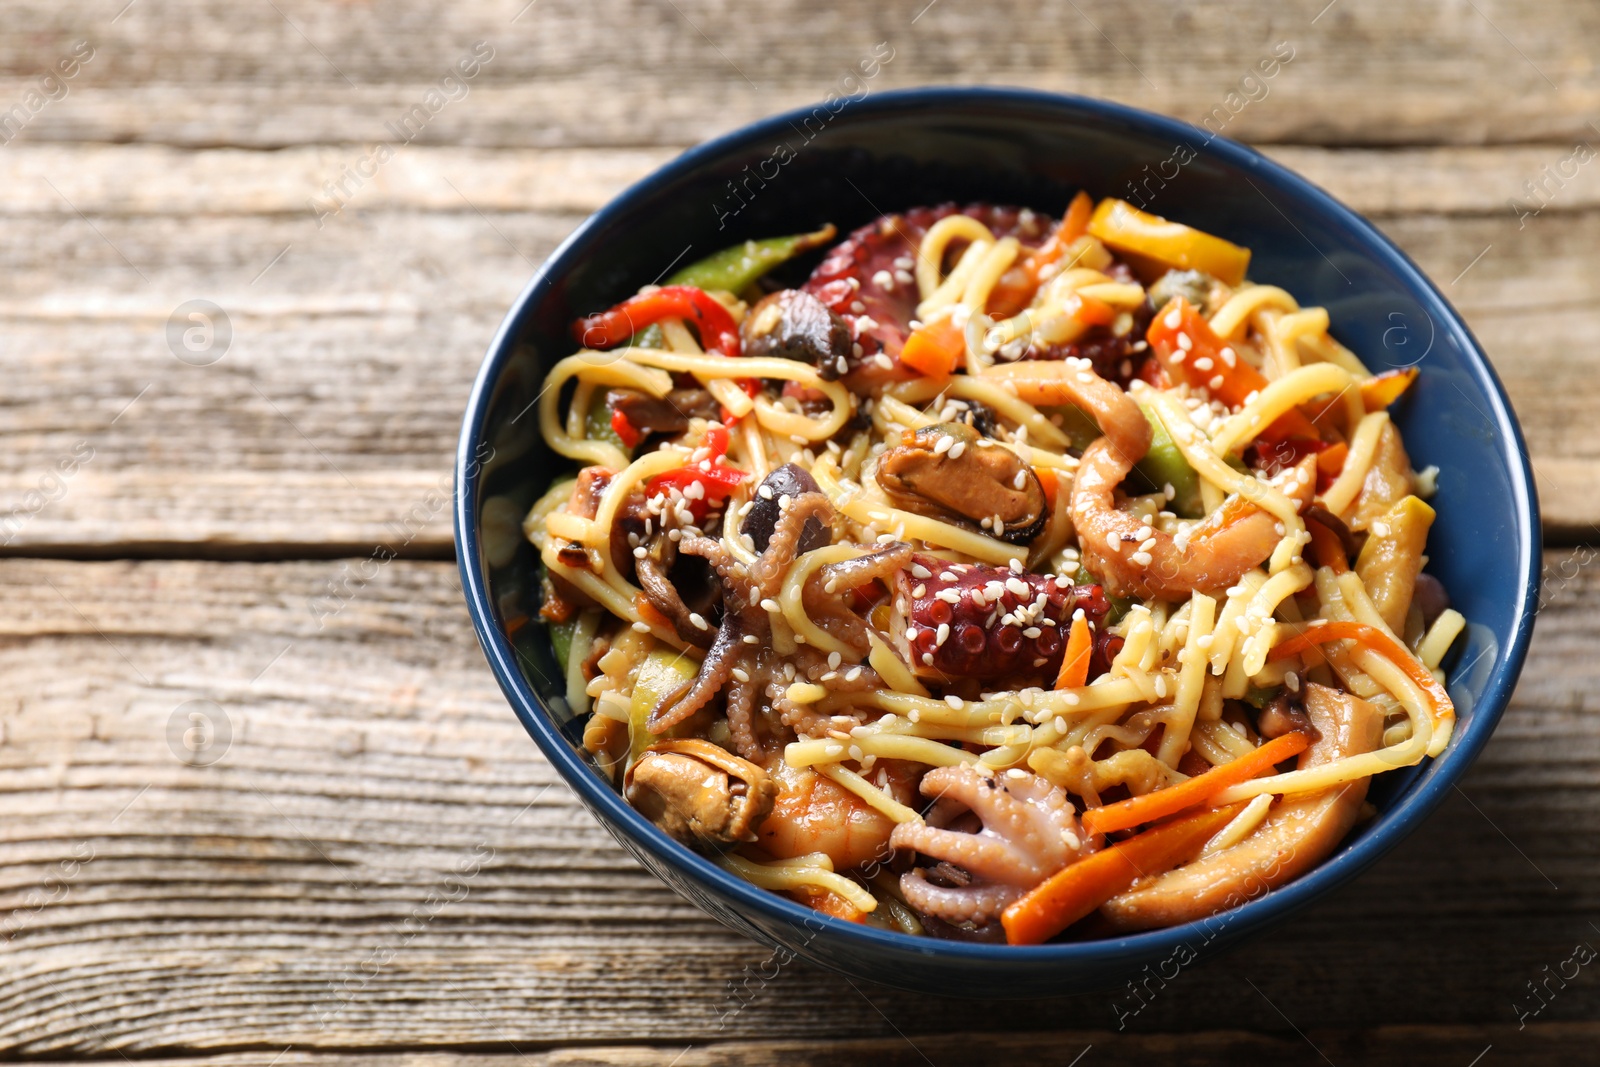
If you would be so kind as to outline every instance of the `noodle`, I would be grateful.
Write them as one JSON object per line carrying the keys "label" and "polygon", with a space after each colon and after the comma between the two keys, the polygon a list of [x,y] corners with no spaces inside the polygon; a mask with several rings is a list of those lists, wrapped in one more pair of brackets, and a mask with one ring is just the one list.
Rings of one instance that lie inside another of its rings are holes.
{"label": "noodle", "polygon": [[[1439,670],[1467,623],[1448,608],[1424,629],[1420,605],[1390,601],[1426,557],[1373,562],[1359,551],[1372,514],[1427,483],[1402,464],[1386,411],[1367,412],[1365,364],[1331,336],[1328,309],[1300,306],[1284,287],[1224,280],[1194,265],[1151,279],[1164,254],[1110,224],[1132,210],[1076,202],[1061,223],[990,207],[916,209],[857,231],[797,291],[702,265],[577,324],[589,348],[554,363],[538,401],[540,431],[553,454],[596,469],[556,478],[523,521],[543,567],[541,614],[566,646],[563,689],[596,764],[663,827],[751,884],[856,918],[884,904],[878,926],[908,932],[987,931],[1040,880],[1113,841],[1079,816],[1112,803],[1148,814],[1116,829],[1136,832],[1174,813],[1170,803],[1245,806],[1204,845],[1204,857],[1307,826],[1271,816],[1276,798],[1332,791],[1443,752],[1455,724]],[[1249,759],[1256,773],[1200,797],[1206,770]],[[1336,725],[1293,749],[1281,738],[1331,714]],[[1270,744],[1310,765],[1281,773],[1261,762]],[[1308,834],[1297,842],[1318,863],[1339,836]],[[659,326],[662,348],[635,343],[645,326]],[[1164,241],[1195,232],[1159,219]],[[1167,876],[1152,872],[1137,891],[1159,892]],[[1353,740],[1369,720],[1380,747]],[[1199,262],[1225,242],[1195,243]],[[1382,617],[1410,619],[1397,636]]]}

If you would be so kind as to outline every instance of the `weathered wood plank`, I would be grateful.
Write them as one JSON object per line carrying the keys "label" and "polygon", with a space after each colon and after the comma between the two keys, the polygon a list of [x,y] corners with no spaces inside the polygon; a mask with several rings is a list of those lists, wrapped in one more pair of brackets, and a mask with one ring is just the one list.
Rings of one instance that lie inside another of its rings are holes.
{"label": "weathered wood plank", "polygon": [[[192,150],[151,144],[99,145],[18,142],[0,154],[0,177],[8,191],[0,215],[194,215],[315,214],[310,198],[331,203],[324,185],[348,180],[347,170],[368,156],[368,144],[332,144],[286,148],[268,153],[228,148]],[[1319,184],[1357,210],[1374,217],[1406,215],[1514,215],[1513,198],[1545,217],[1600,208],[1600,168],[1566,161],[1574,147],[1567,142],[1520,145],[1365,148],[1262,144],[1261,151]],[[686,147],[688,143],[648,148],[492,149],[417,144],[404,147],[346,194],[352,212],[380,211],[589,213]],[[1547,191],[1536,198],[1524,185],[1535,180],[1546,183]]]}
{"label": "weathered wood plank", "polygon": [[[1462,1065],[1493,1047],[1525,1064],[1566,1066],[1590,1055],[1599,1027],[1592,1023],[1532,1024],[1521,1030],[1506,1026],[1396,1027],[1327,1031],[1314,1027],[1298,1035],[1287,1029],[1273,1033],[1219,1031],[1148,1035],[1089,1030],[975,1034],[938,1032],[841,1041],[824,1037],[797,1041],[733,1040],[690,1044],[605,1045],[544,1051],[519,1042],[506,1053],[408,1052],[363,1052],[359,1056],[288,1049],[140,1060],[152,1067],[346,1067],[371,1064],[413,1067],[500,1067],[507,1064],[547,1067],[715,1067],[758,1064],[773,1067],[819,1067],[841,1063],[869,1063],[886,1067],[924,1067],[928,1063],[986,1067],[1005,1067],[1020,1062],[1050,1067],[1099,1062],[1109,1055],[1121,1062],[1157,1063],[1180,1062],[1191,1067],[1229,1067],[1242,1062],[1269,1067],[1314,1063],[1319,1050],[1333,1062],[1358,1062],[1375,1067],[1407,1067],[1418,1064]],[[46,1067],[77,1061],[36,1061]]]}
{"label": "weathered wood plank", "polygon": [[[32,116],[20,135],[24,139],[263,146],[371,140],[421,100],[480,39],[494,48],[493,59],[422,130],[425,141],[502,147],[684,143],[852,85],[843,81],[880,41],[894,47],[893,59],[869,85],[872,90],[942,81],[1016,84],[1109,97],[1198,121],[1216,106],[1230,109],[1226,133],[1249,140],[1312,143],[1481,143],[1586,137],[1600,94],[1600,75],[1589,60],[1596,16],[1587,7],[1508,0],[1468,7],[1368,3],[1167,3],[1126,6],[1058,0],[985,4],[901,0],[885,5],[770,3],[759,14],[702,0],[664,7],[643,1],[484,0],[439,7],[423,3],[330,7],[305,0],[261,6],[221,3],[139,4],[114,19],[120,4],[60,5],[34,0],[8,5],[8,40],[0,45],[0,100],[20,99],[41,71],[86,38],[96,52],[68,84],[69,95]],[[1280,42],[1293,60],[1263,84],[1240,84]]]}
{"label": "weathered wood plank", "polygon": [[[997,1004],[915,997],[851,984],[797,964],[745,987],[769,953],[725,932],[643,873],[583,811],[522,734],[482,664],[446,563],[391,562],[326,619],[308,601],[339,580],[345,563],[81,563],[0,560],[0,667],[9,681],[0,768],[0,1052],[34,1057],[171,1050],[321,1048],[454,1046],[547,1048],[564,1042],[684,1044],[727,1040],[859,1040],[891,1057],[896,1028],[910,1035],[1027,1033],[1049,1024],[1085,1032],[1073,1055],[1132,1008],[1128,994]],[[1596,935],[1586,920],[1600,908],[1600,842],[1592,835],[1600,730],[1592,705],[1600,677],[1591,646],[1600,585],[1590,550],[1557,555],[1532,660],[1510,713],[1464,789],[1402,848],[1354,885],[1267,938],[1183,972],[1125,1024],[1153,1055],[1167,1031],[1213,1031],[1196,1046],[1219,1058],[1230,1044],[1305,1063],[1282,1016],[1350,1050],[1369,1040],[1395,1058],[1409,1041],[1538,1051],[1529,1035],[1502,1038],[1534,981]],[[1535,1019],[1538,1024],[1587,1022],[1600,1010],[1600,985],[1572,980]],[[227,726],[231,741],[183,746],[191,711]],[[1503,1030],[1398,1030],[1336,1038],[1337,1028],[1474,1027],[1487,1020]],[[624,1050],[617,1059],[654,1063],[652,1050]],[[1542,1041],[1577,1041],[1570,1030],[1552,1029]]]}

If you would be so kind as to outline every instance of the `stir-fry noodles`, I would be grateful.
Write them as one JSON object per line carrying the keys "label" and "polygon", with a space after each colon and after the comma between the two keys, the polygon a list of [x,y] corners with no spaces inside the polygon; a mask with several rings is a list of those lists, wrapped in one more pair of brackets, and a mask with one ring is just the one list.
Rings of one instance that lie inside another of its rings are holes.
{"label": "stir-fry noodles", "polygon": [[770,280],[787,262],[834,242],[834,228],[732,247],[573,325],[580,350],[552,367],[537,410],[548,447],[572,463],[524,522],[546,568],[542,604],[587,749],[639,812],[741,877],[835,916],[918,934],[1027,943],[1176,924],[1234,906],[1319,864],[1365,816],[1370,776],[1441,753],[1455,719],[1439,666],[1465,622],[1424,568],[1434,471],[1415,472],[1388,409],[1416,378],[1416,369],[1374,375],[1329,333],[1328,313],[1247,276],[1249,250],[1121,203],[1077,195],[1061,218],[991,205],[922,207],[879,219],[832,246],[797,289]]}

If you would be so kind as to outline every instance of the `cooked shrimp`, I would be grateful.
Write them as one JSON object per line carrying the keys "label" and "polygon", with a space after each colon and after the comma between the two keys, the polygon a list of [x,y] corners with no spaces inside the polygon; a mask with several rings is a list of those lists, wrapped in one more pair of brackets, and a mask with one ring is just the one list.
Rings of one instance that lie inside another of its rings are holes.
{"label": "cooked shrimp", "polygon": [[770,815],[756,828],[759,845],[776,858],[785,859],[820,852],[828,855],[836,870],[847,870],[888,859],[892,853],[888,840],[896,824],[849,791],[809,769],[791,767],[779,760],[768,769],[778,791]]}
{"label": "cooked shrimp", "polygon": [[[1114,493],[1139,457],[1118,449],[1108,438],[1100,438],[1084,452],[1073,486],[1072,513],[1086,567],[1101,577],[1112,595],[1162,599],[1183,599],[1198,590],[1214,590],[1234,585],[1240,577],[1269,558],[1282,536],[1279,519],[1236,496],[1182,538],[1153,528],[1142,519],[1117,507]],[[1300,506],[1307,502],[1316,483],[1314,457],[1308,457],[1280,487]]]}

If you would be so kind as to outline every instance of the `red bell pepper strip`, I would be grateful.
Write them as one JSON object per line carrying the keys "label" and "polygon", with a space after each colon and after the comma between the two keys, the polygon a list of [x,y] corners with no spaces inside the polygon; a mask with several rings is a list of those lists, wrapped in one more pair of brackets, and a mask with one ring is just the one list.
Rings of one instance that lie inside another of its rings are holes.
{"label": "red bell pepper strip", "polygon": [[[1201,313],[1181,297],[1174,297],[1155,316],[1147,332],[1147,341],[1166,367],[1196,387],[1205,386],[1214,397],[1235,408],[1243,406],[1251,395],[1259,392],[1270,383],[1261,373],[1234,352],[1229,344],[1217,336]],[[1319,440],[1320,436],[1314,424],[1298,411],[1291,409],[1256,435],[1258,440],[1270,444],[1294,438]],[[1228,349],[1232,360],[1221,353]],[[1181,339],[1189,341],[1186,348]]]}
{"label": "red bell pepper strip", "polygon": [[730,358],[737,358],[742,353],[739,332],[731,314],[717,299],[701,289],[691,286],[668,286],[626,300],[606,311],[576,320],[572,327],[573,337],[587,348],[602,349],[617,346],[650,326],[670,317],[683,319],[697,328],[704,348]]}
{"label": "red bell pepper strip", "polygon": [[[646,486],[646,496],[650,497],[676,489],[685,495],[687,505],[697,524],[701,523],[712,506],[720,506],[736,488],[749,476],[747,472],[727,464],[724,458],[729,446],[729,433],[725,426],[713,425],[708,427],[702,448],[696,451],[688,466],[667,471],[650,479]],[[692,498],[688,496],[691,486],[701,486],[700,496]]]}
{"label": "red bell pepper strip", "polygon": [[622,410],[613,410],[610,420],[610,425],[613,431],[626,447],[631,450],[637,446],[643,437],[641,431],[633,425]]}

